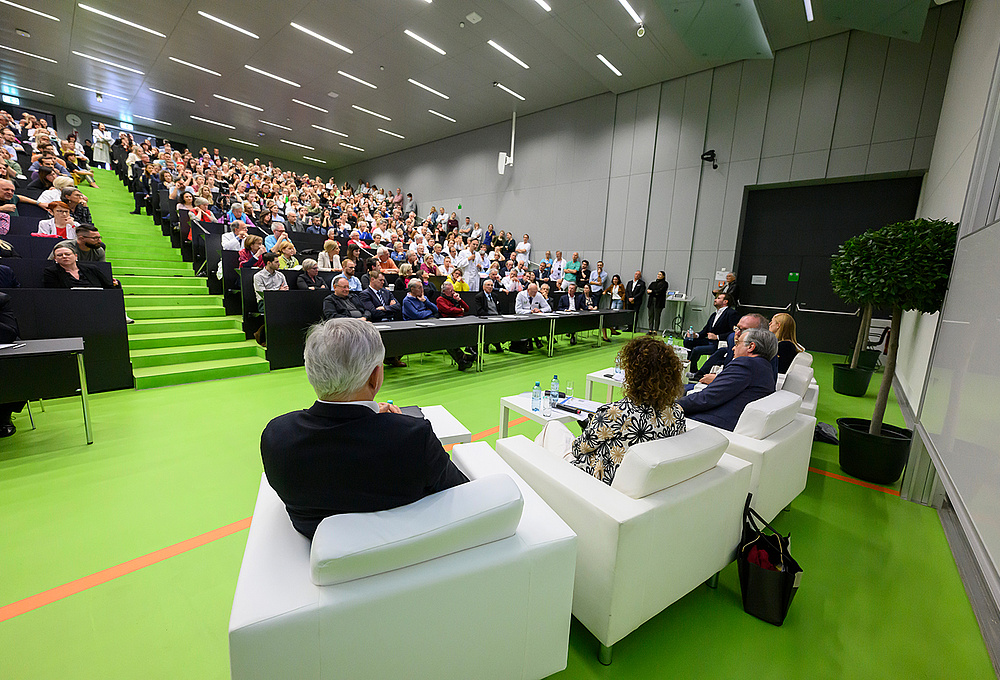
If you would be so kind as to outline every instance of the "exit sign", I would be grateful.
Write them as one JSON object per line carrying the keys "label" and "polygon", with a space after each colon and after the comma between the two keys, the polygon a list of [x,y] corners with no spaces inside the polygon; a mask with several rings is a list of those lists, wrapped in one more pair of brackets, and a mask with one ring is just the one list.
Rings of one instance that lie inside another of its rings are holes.
{"label": "exit sign", "polygon": [[791,282],[798,282],[799,280],[799,273],[797,272],[790,272],[788,275],[788,281]]}

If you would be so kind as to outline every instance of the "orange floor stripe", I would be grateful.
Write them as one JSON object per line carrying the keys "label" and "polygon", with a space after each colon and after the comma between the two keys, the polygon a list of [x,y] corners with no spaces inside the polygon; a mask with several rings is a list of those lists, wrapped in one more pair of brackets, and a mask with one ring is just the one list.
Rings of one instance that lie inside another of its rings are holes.
{"label": "orange floor stripe", "polygon": [[896,496],[900,496],[900,491],[869,483],[835,473],[829,472],[812,467],[808,467],[809,471],[838,480],[843,481],[866,488],[883,492],[890,495]]}

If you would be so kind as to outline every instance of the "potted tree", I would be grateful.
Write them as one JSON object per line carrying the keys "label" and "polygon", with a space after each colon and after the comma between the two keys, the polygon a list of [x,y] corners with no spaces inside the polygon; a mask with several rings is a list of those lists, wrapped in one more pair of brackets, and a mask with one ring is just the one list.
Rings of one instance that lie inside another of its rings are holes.
{"label": "potted tree", "polygon": [[859,364],[868,336],[880,272],[879,262],[872,255],[879,251],[874,229],[861,234],[853,237],[840,246],[838,254],[832,257],[831,272],[831,282],[833,289],[844,302],[861,307],[861,321],[850,364],[840,363],[833,364],[833,390],[849,396],[864,396],[867,392],[875,366]]}
{"label": "potted tree", "polygon": [[[845,290],[863,304],[891,309],[892,313],[885,369],[871,420],[841,417],[837,422],[840,428],[840,466],[849,474],[873,483],[892,484],[899,478],[906,461],[913,431],[883,423],[895,371],[902,315],[905,311],[938,312],[943,303],[957,238],[957,224],[943,220],[916,219],[889,225],[867,232],[856,242],[863,248],[843,247],[834,260],[831,276],[846,277],[852,283]],[[853,267],[854,274],[845,273]]]}

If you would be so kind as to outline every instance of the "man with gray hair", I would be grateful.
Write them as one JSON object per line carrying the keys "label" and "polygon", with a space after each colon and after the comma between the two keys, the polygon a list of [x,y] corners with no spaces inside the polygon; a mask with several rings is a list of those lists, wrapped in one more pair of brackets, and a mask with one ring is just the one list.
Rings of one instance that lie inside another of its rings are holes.
{"label": "man with gray hair", "polygon": [[306,376],[319,398],[310,408],[275,417],[265,428],[261,437],[261,455],[268,482],[284,503],[294,528],[311,540],[321,520],[335,514],[382,511],[411,503],[429,495],[469,481],[450,459],[426,419],[402,415],[396,406],[374,401],[384,379],[383,364],[385,350],[378,331],[372,325],[356,319],[333,319],[312,327],[307,338],[304,355]]}
{"label": "man with gray hair", "polygon": [[718,376],[703,390],[689,393],[677,401],[689,418],[732,431],[735,427],[746,405],[775,391],[775,379],[771,361],[777,352],[777,339],[768,329],[752,328],[742,332],[733,347],[734,358]]}

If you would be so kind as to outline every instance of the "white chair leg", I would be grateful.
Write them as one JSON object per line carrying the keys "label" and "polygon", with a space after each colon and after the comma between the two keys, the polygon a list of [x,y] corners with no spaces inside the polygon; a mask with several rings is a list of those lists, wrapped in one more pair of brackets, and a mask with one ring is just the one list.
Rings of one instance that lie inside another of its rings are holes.
{"label": "white chair leg", "polygon": [[612,664],[612,655],[613,651],[612,646],[607,646],[600,644],[598,659],[601,664],[606,666]]}
{"label": "white chair leg", "polygon": [[709,588],[716,589],[718,586],[719,576],[719,572],[715,572],[706,582],[706,584]]}

